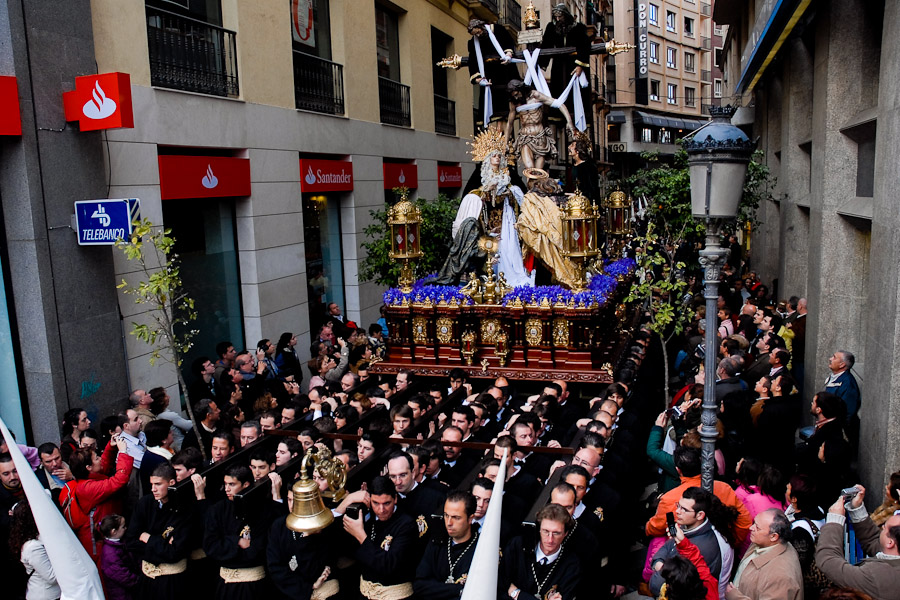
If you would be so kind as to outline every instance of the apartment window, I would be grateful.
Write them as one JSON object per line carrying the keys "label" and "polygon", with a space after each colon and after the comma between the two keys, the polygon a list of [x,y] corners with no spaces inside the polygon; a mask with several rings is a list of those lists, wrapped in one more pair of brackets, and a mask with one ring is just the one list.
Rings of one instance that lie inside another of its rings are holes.
{"label": "apartment window", "polygon": [[714,98],[722,98],[722,83],[721,79],[714,79]]}
{"label": "apartment window", "polygon": [[676,32],[676,14],[670,11],[666,11],[666,30],[670,32]]}
{"label": "apartment window", "polygon": [[677,68],[677,48],[667,48],[667,68]]}
{"label": "apartment window", "polygon": [[655,5],[651,3],[649,6],[648,16],[649,22],[652,25],[658,26],[659,24],[658,16],[659,8]]}
{"label": "apartment window", "polygon": [[684,68],[686,72],[692,73],[696,72],[695,55],[694,53],[685,52],[684,59]]}
{"label": "apartment window", "polygon": [[649,47],[649,61],[652,63],[659,64],[659,44],[654,42],[650,42]]}
{"label": "apartment window", "polygon": [[389,79],[396,82],[400,82],[399,35],[398,19],[396,14],[376,4],[375,9],[376,42],[378,75],[383,78]]}
{"label": "apartment window", "polygon": [[660,82],[655,80],[650,80],[650,91],[649,96],[651,100],[659,101],[660,87]]}
{"label": "apartment window", "polygon": [[685,106],[694,107],[696,102],[695,97],[696,92],[695,88],[689,87],[685,87]]}
{"label": "apartment window", "polygon": [[653,143],[653,130],[648,127],[643,127],[641,130],[641,142],[648,143]]}
{"label": "apartment window", "polygon": [[694,37],[694,18],[684,17],[684,34],[689,37]]}
{"label": "apartment window", "polygon": [[714,48],[714,66],[718,68],[722,68],[723,48]]}
{"label": "apartment window", "polygon": [[667,84],[667,104],[677,104],[677,85],[673,84]]}
{"label": "apartment window", "polygon": [[723,34],[723,30],[721,26],[715,24],[714,29],[714,35],[719,36],[721,37]]}
{"label": "apartment window", "polygon": [[664,128],[659,131],[659,143],[664,144],[669,144],[673,143],[672,136],[672,131]]}

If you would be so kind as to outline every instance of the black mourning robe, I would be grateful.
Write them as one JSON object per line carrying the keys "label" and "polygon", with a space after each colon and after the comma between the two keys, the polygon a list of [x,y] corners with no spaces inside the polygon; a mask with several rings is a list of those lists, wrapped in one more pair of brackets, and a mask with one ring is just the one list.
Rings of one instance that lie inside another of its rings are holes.
{"label": "black mourning robe", "polygon": [[[455,544],[445,535],[435,537],[427,546],[417,570],[414,585],[416,597],[429,600],[454,600],[459,598],[471,565],[477,542],[477,527],[475,527],[471,538],[466,542]],[[448,577],[452,577],[453,583],[447,583]],[[451,559],[454,563],[451,574]]]}
{"label": "black mourning robe", "polygon": [[536,553],[537,541],[533,535],[515,537],[507,546],[503,553],[499,581],[499,598],[509,599],[507,592],[511,583],[521,590],[517,600],[542,600],[550,590],[555,588],[562,596],[562,600],[573,600],[582,575],[578,559],[571,550],[563,547],[558,557],[553,563],[542,565],[536,563]]}
{"label": "black mourning robe", "polygon": [[[128,528],[125,542],[137,561],[143,560],[155,565],[176,563],[188,557],[195,527],[191,507],[179,507],[170,502],[161,505],[149,494],[142,497],[135,506]],[[187,571],[179,574],[149,578],[141,572],[136,597],[148,600],[168,600],[174,598],[187,597],[186,585]],[[141,533],[150,533],[150,539],[146,543],[139,540]]]}

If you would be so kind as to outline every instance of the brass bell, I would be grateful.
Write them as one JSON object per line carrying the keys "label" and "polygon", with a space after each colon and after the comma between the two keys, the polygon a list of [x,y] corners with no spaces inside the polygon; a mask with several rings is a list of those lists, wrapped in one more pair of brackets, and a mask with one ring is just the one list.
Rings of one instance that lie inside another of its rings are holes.
{"label": "brass bell", "polygon": [[304,456],[301,466],[301,479],[292,485],[293,504],[291,513],[286,519],[286,526],[291,530],[299,533],[310,534],[316,533],[324,529],[333,522],[334,518],[330,510],[325,506],[316,482],[309,477],[309,466],[315,467],[318,461],[317,453],[311,450]]}

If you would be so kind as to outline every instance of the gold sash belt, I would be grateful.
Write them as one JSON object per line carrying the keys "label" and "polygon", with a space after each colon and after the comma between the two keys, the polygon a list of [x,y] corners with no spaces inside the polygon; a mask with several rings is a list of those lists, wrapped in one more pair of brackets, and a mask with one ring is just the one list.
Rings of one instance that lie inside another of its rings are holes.
{"label": "gold sash belt", "polygon": [[226,584],[234,583],[253,582],[261,580],[265,578],[266,574],[263,566],[246,568],[231,568],[221,567],[219,571],[220,576]]}
{"label": "gold sash belt", "polygon": [[411,582],[409,582],[393,585],[384,585],[367,581],[361,577],[360,580],[360,593],[370,600],[403,600],[413,595],[413,587]]}
{"label": "gold sash belt", "polygon": [[157,577],[177,574],[185,572],[187,567],[187,559],[183,559],[176,563],[161,563],[157,565],[146,561],[142,561],[141,568],[144,575],[152,579],[156,579]]}
{"label": "gold sash belt", "polygon": [[326,580],[319,588],[314,589],[311,596],[311,600],[325,600],[339,593],[339,583],[335,578],[330,580]]}

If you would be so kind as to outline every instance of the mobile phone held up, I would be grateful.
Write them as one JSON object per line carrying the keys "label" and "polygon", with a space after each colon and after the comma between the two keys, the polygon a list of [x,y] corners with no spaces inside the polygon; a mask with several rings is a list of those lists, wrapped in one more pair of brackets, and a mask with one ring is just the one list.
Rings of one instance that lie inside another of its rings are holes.
{"label": "mobile phone held up", "polygon": [[675,519],[673,512],[667,512],[666,517],[668,533],[669,537],[673,539],[675,538],[677,533]]}

